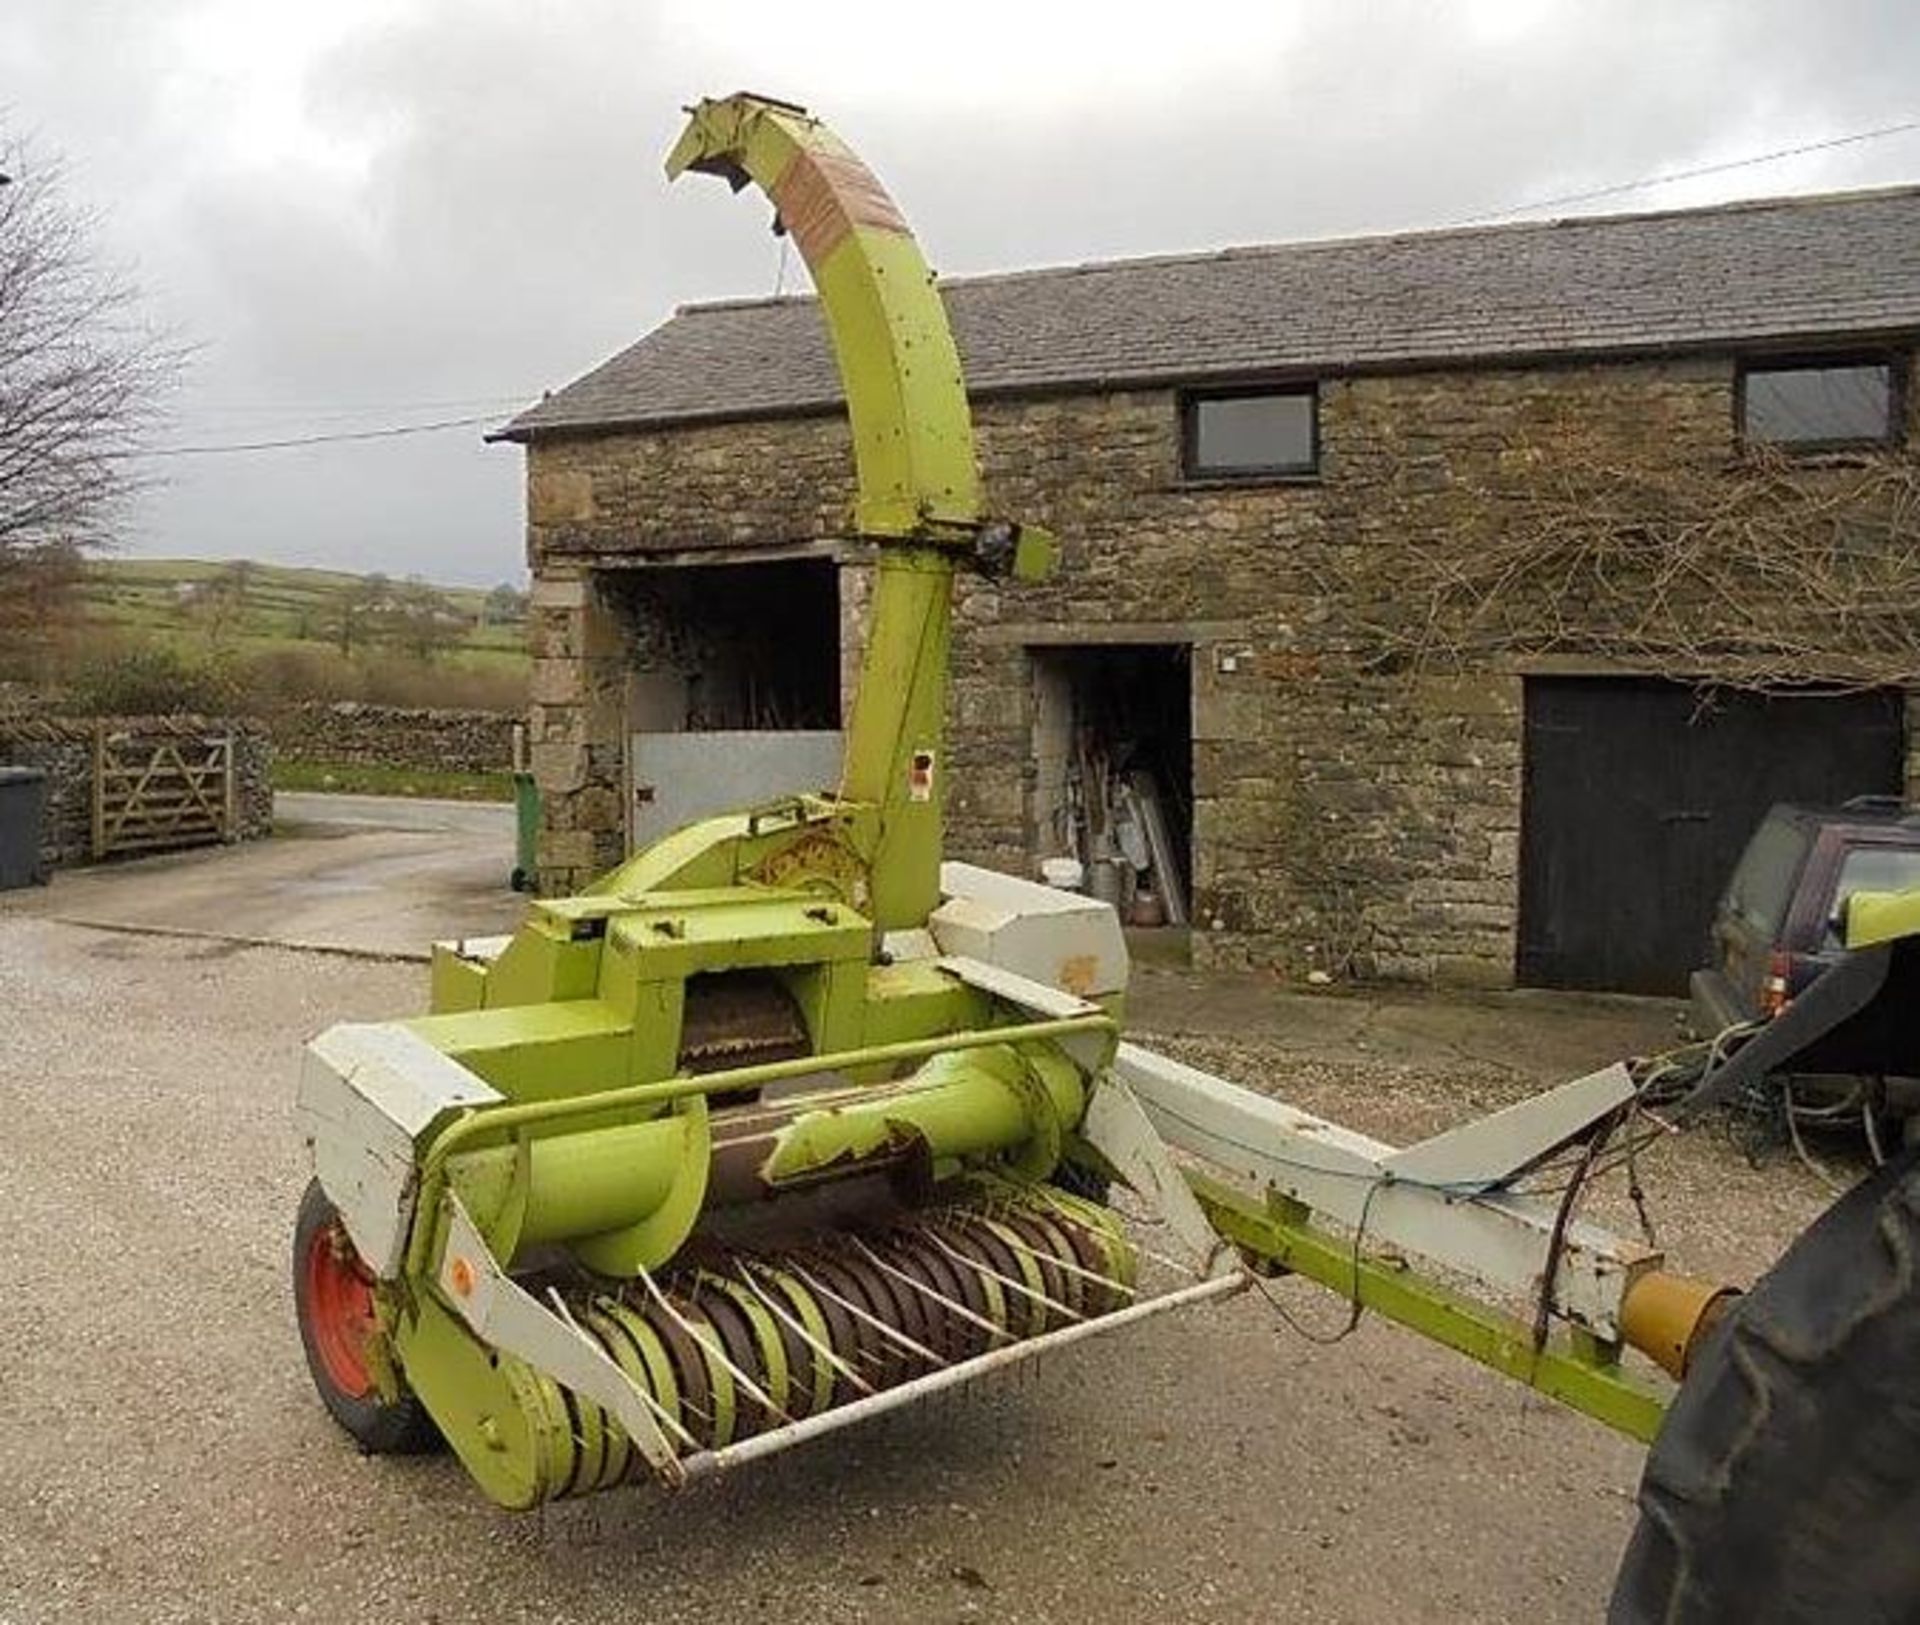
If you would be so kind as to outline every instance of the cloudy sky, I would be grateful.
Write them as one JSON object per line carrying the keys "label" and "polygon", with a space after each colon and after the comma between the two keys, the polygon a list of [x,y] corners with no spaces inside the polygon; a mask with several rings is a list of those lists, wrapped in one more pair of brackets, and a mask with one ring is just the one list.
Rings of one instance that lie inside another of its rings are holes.
{"label": "cloudy sky", "polygon": [[[886,179],[944,274],[1458,222],[1490,215],[1649,207],[1920,180],[1920,129],[1557,208],[1532,203],[1920,119],[1920,35],[1910,0],[1692,0],[1676,3],[1161,3],[747,4],[718,0],[10,0],[0,12],[0,120],[68,162],[74,201],[101,212],[106,252],[133,267],[153,316],[195,347],[163,443],[192,448],[504,415],[628,343],[685,300],[771,292],[781,268],[764,209],[707,182],[667,189],[658,168],[689,99],[748,87],[806,103],[829,117]],[[519,453],[466,426],[378,441],[155,459],[156,484],[128,517],[128,548],[151,555],[246,556],[484,583],[521,577]]]}

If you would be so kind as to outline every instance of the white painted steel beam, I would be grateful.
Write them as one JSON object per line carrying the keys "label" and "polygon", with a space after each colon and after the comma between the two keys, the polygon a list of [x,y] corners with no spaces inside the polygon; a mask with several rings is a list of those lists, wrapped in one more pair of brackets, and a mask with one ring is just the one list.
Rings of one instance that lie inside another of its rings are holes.
{"label": "white painted steel beam", "polygon": [[417,1183],[416,1140],[443,1112],[497,1103],[502,1097],[488,1084],[402,1024],[387,1024],[337,1024],[311,1041],[305,1052],[296,1098],[296,1117],[311,1152],[316,1177],[338,1211],[359,1256],[384,1280],[398,1275],[410,1226]]}
{"label": "white painted steel beam", "polygon": [[[1394,1148],[1141,1047],[1122,1043],[1111,1070],[1138,1100],[1152,1126],[1172,1146],[1297,1201],[1348,1229],[1364,1229],[1365,1238],[1468,1274],[1493,1290],[1525,1297],[1537,1296],[1550,1251],[1557,1209],[1553,1200],[1486,1188],[1477,1177],[1460,1186],[1403,1172]],[[1576,1220],[1566,1227],[1552,1285],[1552,1309],[1606,1339],[1617,1339],[1619,1305],[1631,1280],[1661,1263],[1661,1255]],[[1617,1105],[1618,1080],[1605,1073],[1581,1080],[1564,1100],[1486,1133],[1439,1136],[1425,1165],[1434,1169],[1530,1165],[1578,1129],[1568,1126],[1577,1106],[1601,1114]],[[1541,1137],[1539,1154],[1529,1154],[1521,1130],[1528,1125]],[[1422,1167],[1422,1159],[1409,1154],[1407,1166]]]}
{"label": "white painted steel beam", "polygon": [[1616,1063],[1389,1155],[1383,1165],[1398,1178],[1483,1191],[1505,1184],[1565,1147],[1608,1114],[1633,1099],[1636,1086],[1625,1064]]}

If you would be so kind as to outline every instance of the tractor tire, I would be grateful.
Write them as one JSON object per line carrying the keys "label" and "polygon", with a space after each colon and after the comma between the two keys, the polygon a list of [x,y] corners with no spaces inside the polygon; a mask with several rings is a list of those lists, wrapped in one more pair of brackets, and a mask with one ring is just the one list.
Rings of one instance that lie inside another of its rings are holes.
{"label": "tractor tire", "polygon": [[1920,1333],[1920,1149],[1915,1147],[1854,1188],[1808,1229],[1711,1336],[1677,1395],[1648,1458],[1638,1497],[1641,1518],[1620,1567],[1608,1618],[1616,1625],[1813,1621],[1884,1622],[1920,1620]]}
{"label": "tractor tire", "polygon": [[442,1436],[419,1401],[409,1392],[390,1402],[382,1397],[360,1350],[371,1316],[371,1276],[359,1259],[332,1202],[315,1179],[308,1184],[299,1207],[294,1236],[292,1263],[296,1316],[309,1370],[324,1405],[365,1454],[418,1454],[439,1448]]}

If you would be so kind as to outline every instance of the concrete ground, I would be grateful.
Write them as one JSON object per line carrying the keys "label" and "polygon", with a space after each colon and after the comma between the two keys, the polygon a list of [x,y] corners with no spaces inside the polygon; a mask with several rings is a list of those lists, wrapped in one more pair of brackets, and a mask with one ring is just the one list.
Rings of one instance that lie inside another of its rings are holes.
{"label": "concrete ground", "polygon": [[[288,837],[253,848],[61,876],[47,891],[0,900],[0,1125],[0,1623],[378,1618],[422,1621],[1397,1620],[1597,1620],[1631,1519],[1640,1448],[1373,1319],[1332,1347],[1307,1341],[1256,1298],[1163,1319],[1053,1357],[1034,1375],[813,1444],[732,1483],[674,1498],[640,1488],[515,1518],[490,1509],[451,1460],[359,1458],[312,1397],[291,1318],[286,1249],[305,1171],[289,1117],[298,1046],[322,1025],[417,1010],[421,968],[188,935],[128,935],[107,923],[394,951],[510,923],[520,906],[503,888],[511,835],[500,810],[284,797]],[[1672,1013],[1658,1004],[1519,996],[1473,1000],[1288,996],[1260,978],[1210,979],[1158,968],[1141,976],[1138,1023],[1187,1056],[1386,1136],[1411,1137],[1663,1037]],[[1793,1162],[1754,1171],[1712,1134],[1660,1146],[1646,1168],[1664,1238],[1680,1265],[1750,1277],[1826,1199]],[[1343,1306],[1290,1282],[1285,1302],[1308,1329],[1336,1329]],[[1597,1204],[1605,1218],[1629,1221],[1617,1193]]]}
{"label": "concrete ground", "polygon": [[513,863],[513,810],[501,804],[281,792],[276,799],[276,840],[61,873],[47,890],[13,905],[66,920],[212,932],[409,954],[422,952],[434,938],[484,934],[511,928],[525,905],[507,886]]}

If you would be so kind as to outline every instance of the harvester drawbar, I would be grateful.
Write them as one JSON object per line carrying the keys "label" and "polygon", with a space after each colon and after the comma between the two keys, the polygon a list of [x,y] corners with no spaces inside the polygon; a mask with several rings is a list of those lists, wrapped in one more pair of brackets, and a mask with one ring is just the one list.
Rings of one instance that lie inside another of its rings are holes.
{"label": "harvester drawbar", "polygon": [[[860,159],[799,107],[741,95],[698,105],[667,166],[764,189],[813,276],[845,386],[859,486],[851,527],[876,556],[870,629],[838,787],[681,828],[576,896],[537,901],[512,937],[436,945],[428,1016],[330,1028],[309,1045],[297,1100],[316,1175],[299,1212],[294,1259],[298,1318],[316,1386],[335,1418],[373,1452],[450,1445],[487,1496],[514,1509],[650,1477],[671,1485],[736,1465],[1080,1339],[1246,1289],[1259,1275],[1295,1272],[1644,1440],[1657,1432],[1672,1385],[1622,1359],[1631,1346],[1677,1377],[1706,1343],[1731,1294],[1666,1273],[1659,1255],[1573,1218],[1567,1194],[1639,1104],[1636,1074],[1619,1064],[1408,1149],[1389,1147],[1121,1040],[1127,951],[1109,906],[1023,880],[940,860],[950,602],[956,570],[1031,580],[1051,567],[1051,538],[984,510],[961,366],[930,271],[897,208]],[[1108,1193],[1155,1222],[1149,1260]]]}

